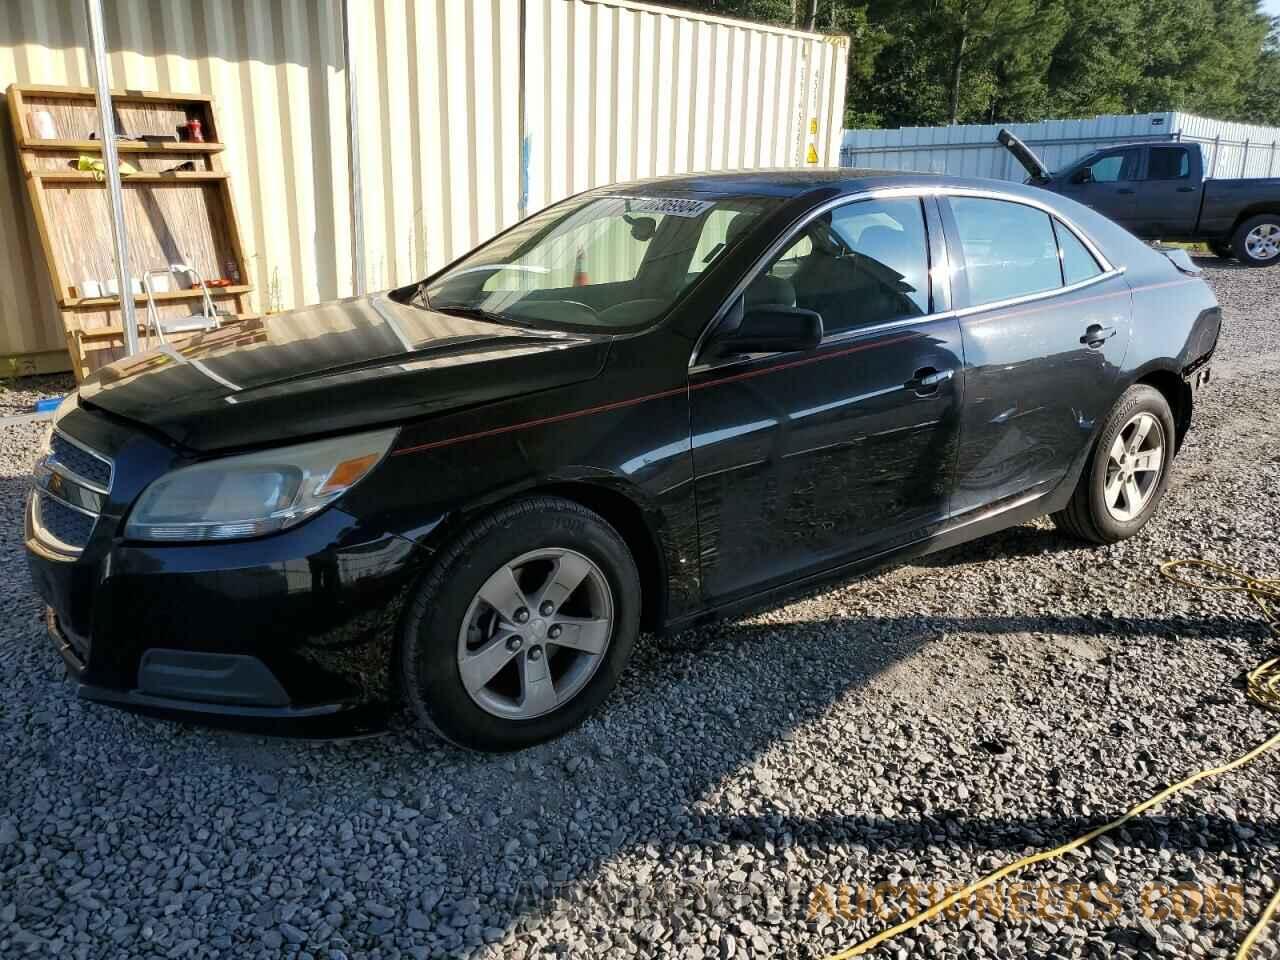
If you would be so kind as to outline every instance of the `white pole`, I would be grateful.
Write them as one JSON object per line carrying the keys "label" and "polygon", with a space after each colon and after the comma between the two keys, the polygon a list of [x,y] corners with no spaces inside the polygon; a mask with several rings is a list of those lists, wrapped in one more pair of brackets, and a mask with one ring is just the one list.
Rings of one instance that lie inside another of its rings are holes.
{"label": "white pole", "polygon": [[103,13],[101,0],[84,0],[90,38],[90,62],[94,80],[102,140],[102,150],[109,201],[126,353],[131,356],[139,350],[133,287],[129,257],[112,101],[110,93]]}
{"label": "white pole", "polygon": [[362,297],[367,291],[364,256],[364,233],[362,203],[362,189],[359,144],[357,71],[355,57],[350,0],[343,0],[343,38],[346,85],[350,195],[351,246],[353,294]]}

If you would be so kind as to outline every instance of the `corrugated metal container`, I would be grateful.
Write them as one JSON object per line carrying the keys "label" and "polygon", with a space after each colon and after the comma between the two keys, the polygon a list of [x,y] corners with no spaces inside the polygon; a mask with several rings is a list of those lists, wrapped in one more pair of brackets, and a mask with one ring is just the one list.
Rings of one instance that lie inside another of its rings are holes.
{"label": "corrugated metal container", "polygon": [[841,165],[886,169],[901,169],[1000,179],[1022,180],[1027,175],[1011,154],[996,142],[997,135],[1004,125],[1032,147],[1052,171],[1093,150],[1116,143],[1149,140],[1179,140],[1197,142],[1203,145],[1207,171],[1219,177],[1252,177],[1280,175],[1280,128],[1260,127],[1214,120],[1178,112],[1104,116],[1091,118],[1002,125],[965,125],[878,130],[868,129],[844,131],[841,153]]}
{"label": "corrugated metal container", "polygon": [[[589,186],[664,173],[837,162],[847,54],[844,40],[616,0],[354,0],[352,34],[357,80],[365,271],[370,289],[395,285],[430,272],[528,213]],[[106,5],[112,88],[209,92],[213,96],[259,308],[282,309],[347,295],[352,289],[342,0],[115,0]],[[0,219],[19,228],[0,231],[0,356],[63,351],[62,331],[35,238],[7,124],[0,124]],[[12,82],[89,86],[86,28],[81,0],[10,0],[0,4],[0,90]]]}
{"label": "corrugated metal container", "polygon": [[837,164],[847,56],[845,40],[706,17],[692,17],[673,10],[632,3],[528,0],[525,75],[529,159],[527,206],[532,211],[575,192],[604,183],[693,171],[804,165],[812,143],[817,165]]}

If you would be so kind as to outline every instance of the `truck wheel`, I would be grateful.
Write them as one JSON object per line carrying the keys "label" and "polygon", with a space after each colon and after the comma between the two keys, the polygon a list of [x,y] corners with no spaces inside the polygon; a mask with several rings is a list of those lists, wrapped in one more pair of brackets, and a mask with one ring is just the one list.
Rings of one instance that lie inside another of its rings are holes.
{"label": "truck wheel", "polygon": [[1240,224],[1233,236],[1232,246],[1236,256],[1243,262],[1251,266],[1269,266],[1280,263],[1280,213],[1266,213],[1251,218]]}
{"label": "truck wheel", "polygon": [[1229,260],[1235,258],[1235,254],[1230,243],[1226,241],[1209,241],[1207,245],[1211,251],[1220,259]]}

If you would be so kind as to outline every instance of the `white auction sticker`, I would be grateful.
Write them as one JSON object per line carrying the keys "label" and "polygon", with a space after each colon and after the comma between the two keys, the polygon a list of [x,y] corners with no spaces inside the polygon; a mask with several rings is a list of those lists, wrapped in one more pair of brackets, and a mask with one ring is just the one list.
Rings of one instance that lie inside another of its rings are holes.
{"label": "white auction sticker", "polygon": [[713,201],[709,201],[670,197],[643,197],[613,196],[608,199],[623,200],[627,201],[628,212],[633,214],[642,213],[651,213],[671,216],[693,218],[699,216],[715,205]]}

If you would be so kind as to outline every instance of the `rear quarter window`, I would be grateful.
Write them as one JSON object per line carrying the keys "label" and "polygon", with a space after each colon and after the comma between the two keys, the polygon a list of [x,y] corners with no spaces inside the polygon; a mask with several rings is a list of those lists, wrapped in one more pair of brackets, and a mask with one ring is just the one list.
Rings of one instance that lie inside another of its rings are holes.
{"label": "rear quarter window", "polygon": [[1060,221],[1054,220],[1062,256],[1062,267],[1065,283],[1070,285],[1082,282],[1102,273],[1102,268],[1094,257],[1074,233]]}

